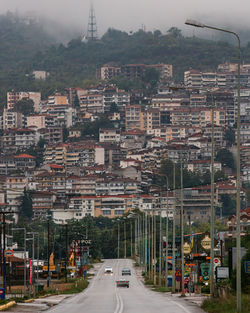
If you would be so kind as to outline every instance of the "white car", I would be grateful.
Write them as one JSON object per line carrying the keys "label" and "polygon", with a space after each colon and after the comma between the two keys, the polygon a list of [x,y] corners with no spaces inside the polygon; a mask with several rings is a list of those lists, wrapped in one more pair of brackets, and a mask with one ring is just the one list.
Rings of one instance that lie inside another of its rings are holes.
{"label": "white car", "polygon": [[108,266],[106,266],[104,272],[106,273],[104,274],[109,274],[113,273],[112,267]]}

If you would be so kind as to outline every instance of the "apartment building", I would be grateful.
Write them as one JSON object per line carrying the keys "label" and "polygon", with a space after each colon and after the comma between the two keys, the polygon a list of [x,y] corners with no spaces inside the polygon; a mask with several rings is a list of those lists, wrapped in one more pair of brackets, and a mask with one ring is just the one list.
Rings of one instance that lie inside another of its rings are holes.
{"label": "apartment building", "polygon": [[[187,162],[187,170],[194,172],[199,172],[203,174],[204,174],[208,171],[212,172],[211,171],[211,161],[210,159],[208,160],[196,160]],[[220,162],[215,161],[214,164],[214,171],[220,171],[222,170],[222,166]]]}
{"label": "apartment building", "polygon": [[14,155],[14,159],[16,166],[16,168],[22,171],[31,170],[35,168],[36,164],[36,158],[34,156],[27,154],[21,154],[17,155]]}
{"label": "apartment building", "polygon": [[121,130],[119,129],[113,129],[115,128],[109,129],[105,128],[100,128],[99,131],[99,142],[114,142],[119,143],[121,139],[120,133],[121,135]]}
{"label": "apartment building", "polygon": [[12,110],[15,106],[17,102],[23,99],[28,99],[33,101],[34,103],[34,110],[35,112],[39,112],[40,111],[41,93],[39,92],[20,92],[10,91],[12,92],[7,92],[7,108],[8,110]]}
{"label": "apartment building", "polygon": [[3,115],[3,130],[5,130],[13,128],[22,128],[25,124],[25,122],[23,114],[19,112],[9,111],[8,110],[4,108]]}
{"label": "apartment building", "polygon": [[33,191],[32,194],[32,198],[33,218],[36,219],[47,219],[48,213],[49,212],[53,209],[53,203],[55,202],[56,198],[55,194],[51,193],[53,192],[45,191]]}
{"label": "apartment building", "polygon": [[40,129],[52,127],[55,125],[55,118],[52,116],[48,114],[35,114],[37,115],[33,115],[27,116],[27,127],[35,126],[38,129]]}

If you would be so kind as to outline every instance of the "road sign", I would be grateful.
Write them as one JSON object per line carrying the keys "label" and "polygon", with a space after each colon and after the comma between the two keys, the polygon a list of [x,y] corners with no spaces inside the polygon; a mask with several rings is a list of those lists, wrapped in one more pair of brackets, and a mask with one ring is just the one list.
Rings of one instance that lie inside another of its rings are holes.
{"label": "road sign", "polygon": [[13,250],[5,250],[5,257],[9,257],[13,256]]}
{"label": "road sign", "polygon": [[229,277],[229,267],[221,267],[217,266],[216,269],[217,273],[216,271],[217,277],[219,279],[225,279]]}
{"label": "road sign", "polygon": [[177,281],[181,281],[181,271],[179,270],[177,270],[175,274],[176,280]]}
{"label": "road sign", "polygon": [[245,273],[250,273],[250,261],[245,261]]}

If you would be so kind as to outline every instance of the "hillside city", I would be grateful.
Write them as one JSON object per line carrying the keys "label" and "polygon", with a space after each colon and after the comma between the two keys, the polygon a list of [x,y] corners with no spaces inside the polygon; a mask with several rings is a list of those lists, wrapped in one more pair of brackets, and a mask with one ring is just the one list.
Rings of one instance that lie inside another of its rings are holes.
{"label": "hillside city", "polygon": [[[120,67],[106,64],[97,71],[102,83],[85,89],[67,87],[64,93],[53,93],[45,100],[41,100],[41,93],[30,91],[17,92],[11,91],[7,93],[7,105],[1,116],[1,154],[0,158],[1,202],[7,203],[17,223],[24,195],[32,199],[32,206],[30,216],[34,219],[44,219],[49,211],[55,224],[63,224],[72,219],[79,220],[86,216],[118,217],[131,210],[138,208],[143,211],[155,208],[160,197],[166,198],[166,183],[161,179],[162,175],[168,175],[164,166],[166,159],[170,164],[182,162],[185,170],[184,185],[184,220],[208,222],[210,217],[210,188],[212,107],[214,103],[215,147],[215,197],[217,218],[227,217],[230,230],[234,229],[233,211],[223,204],[227,201],[233,201],[236,192],[235,181],[235,133],[237,98],[235,86],[237,64],[220,64],[216,73],[208,73],[191,70],[184,72],[184,84],[176,86],[171,82],[173,71],[172,65],[166,64],[145,65],[141,64],[130,64]],[[250,65],[243,65],[241,69],[242,88],[241,93],[241,169],[242,182],[241,195],[242,205],[245,210],[242,217],[242,230],[246,231],[249,226],[249,212],[250,150]],[[108,82],[113,76],[124,75],[128,80],[139,79],[149,69],[153,69],[159,73],[159,81],[156,94],[146,95],[140,89],[127,92]],[[46,79],[47,72],[38,71],[33,78]],[[173,194],[169,194],[170,214],[173,210]],[[162,215],[166,217],[166,202],[162,207]],[[190,175],[196,175],[191,183]]]}
{"label": "hillside city", "polygon": [[[72,40],[64,46],[43,31],[40,22],[33,17],[20,18],[16,12],[0,16],[0,25],[13,42],[6,42],[0,31],[0,105],[0,311],[11,308],[12,312],[81,312],[85,305],[86,312],[145,313],[159,312],[164,313],[202,313],[203,309],[210,313],[249,313],[250,267],[250,42],[242,48],[242,59],[236,61],[235,46],[220,41],[216,44],[212,41],[183,36],[178,28],[172,26],[165,35],[161,31],[147,32],[144,28],[128,33],[110,29],[98,39],[94,11],[91,5],[89,20],[90,29],[88,34]],[[225,31],[191,20],[186,20],[186,25]],[[104,302],[106,311],[99,310]]]}

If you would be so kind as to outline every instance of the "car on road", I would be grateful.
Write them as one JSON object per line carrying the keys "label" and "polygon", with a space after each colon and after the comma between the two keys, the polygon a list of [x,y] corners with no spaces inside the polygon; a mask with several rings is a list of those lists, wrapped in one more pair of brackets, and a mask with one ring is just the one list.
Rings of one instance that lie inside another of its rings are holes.
{"label": "car on road", "polygon": [[129,288],[129,281],[123,278],[121,278],[117,280],[116,283],[117,287],[125,287]]}
{"label": "car on road", "polygon": [[131,275],[131,270],[128,268],[123,268],[122,271],[122,276],[127,275]]}
{"label": "car on road", "polygon": [[113,272],[112,267],[110,266],[106,266],[104,271],[106,275],[107,274],[112,274]]}

